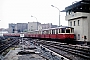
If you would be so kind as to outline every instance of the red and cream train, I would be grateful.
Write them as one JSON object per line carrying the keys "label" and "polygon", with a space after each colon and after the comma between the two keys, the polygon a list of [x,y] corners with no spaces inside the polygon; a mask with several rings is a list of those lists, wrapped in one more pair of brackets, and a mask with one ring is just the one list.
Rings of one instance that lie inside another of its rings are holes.
{"label": "red and cream train", "polygon": [[[52,28],[40,30],[32,31],[27,33],[23,33],[24,35],[24,37],[35,38],[39,38],[50,39],[54,39],[65,40],[69,40],[67,39],[71,40],[69,39],[74,40],[74,28],[65,26],[61,26],[61,27]],[[7,33],[3,34],[3,36],[7,36],[20,37],[20,33]]]}

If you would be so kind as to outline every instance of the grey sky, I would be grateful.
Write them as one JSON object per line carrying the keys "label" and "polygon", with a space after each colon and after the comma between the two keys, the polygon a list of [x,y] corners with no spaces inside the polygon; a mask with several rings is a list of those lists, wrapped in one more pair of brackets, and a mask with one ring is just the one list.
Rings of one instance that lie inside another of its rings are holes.
{"label": "grey sky", "polygon": [[[1,19],[0,24],[0,28],[8,28],[8,23],[22,23],[33,22],[34,21],[35,23],[36,19],[33,17],[31,17],[31,15],[35,16],[39,22],[44,23],[52,23],[56,25],[59,25],[59,12],[55,7],[51,7],[51,5],[53,5],[57,7],[61,10],[62,10],[67,6],[71,5],[73,3],[71,2],[77,1],[81,1],[79,0],[0,0],[0,21]],[[60,14],[62,15],[60,16],[61,18],[60,17],[61,23],[60,21],[61,25],[68,25],[66,21],[65,20],[65,13],[64,12]]]}

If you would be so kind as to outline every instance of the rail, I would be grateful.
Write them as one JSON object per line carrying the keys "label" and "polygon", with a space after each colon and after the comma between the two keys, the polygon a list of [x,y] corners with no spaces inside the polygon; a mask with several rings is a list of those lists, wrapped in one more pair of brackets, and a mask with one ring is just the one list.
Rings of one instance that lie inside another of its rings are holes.
{"label": "rail", "polygon": [[[66,57],[72,60],[74,60],[74,58],[78,58],[78,59],[81,59],[82,58],[82,59],[90,59],[90,47],[87,47],[87,46],[85,47],[85,46],[80,46],[80,45],[67,45],[67,44],[62,44],[62,43],[54,43],[54,42],[41,41],[41,42],[40,41],[37,41],[38,44],[42,44],[43,46],[47,48],[50,49],[58,53],[58,54],[64,55]],[[63,54],[61,52],[59,53],[59,51],[62,51],[65,52],[65,54]],[[66,53],[68,53],[66,54]],[[67,55],[67,54],[69,54]],[[66,54],[66,55],[65,54]],[[69,55],[69,56],[68,56]]]}
{"label": "rail", "polygon": [[8,48],[17,42],[19,40],[12,40],[6,44],[1,45],[0,48],[0,54]]}

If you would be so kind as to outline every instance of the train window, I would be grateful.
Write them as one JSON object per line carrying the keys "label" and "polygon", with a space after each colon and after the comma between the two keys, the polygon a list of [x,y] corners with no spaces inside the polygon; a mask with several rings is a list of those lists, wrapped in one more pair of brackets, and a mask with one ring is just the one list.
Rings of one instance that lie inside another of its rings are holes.
{"label": "train window", "polygon": [[70,29],[66,29],[66,33],[70,33]]}
{"label": "train window", "polygon": [[42,30],[41,33],[42,35]]}
{"label": "train window", "polygon": [[48,29],[48,33],[49,35],[49,31]]}
{"label": "train window", "polygon": [[46,34],[46,31],[44,31],[44,34]]}
{"label": "train window", "polygon": [[60,29],[59,28],[59,33],[62,33],[60,31],[62,30]]}
{"label": "train window", "polygon": [[61,33],[65,33],[65,29],[63,27],[61,30]]}
{"label": "train window", "polygon": [[44,31],[42,31],[42,34],[44,34]]}
{"label": "train window", "polygon": [[48,32],[44,31],[44,35],[45,34]]}
{"label": "train window", "polygon": [[40,30],[39,33],[40,34],[41,34]]}
{"label": "train window", "polygon": [[58,34],[58,29],[56,29],[56,34]]}
{"label": "train window", "polygon": [[52,30],[52,34],[54,34],[54,30]]}
{"label": "train window", "polygon": [[52,34],[52,30],[50,30],[50,34]]}
{"label": "train window", "polygon": [[42,31],[40,31],[40,34],[42,34]]}
{"label": "train window", "polygon": [[71,33],[74,33],[74,28],[72,28],[71,31]]}
{"label": "train window", "polygon": [[51,34],[51,30],[49,30],[49,34]]}
{"label": "train window", "polygon": [[46,34],[46,31],[44,31],[44,34]]}
{"label": "train window", "polygon": [[46,34],[49,34],[49,31],[47,29]]}
{"label": "train window", "polygon": [[52,30],[52,34],[55,34],[55,30]]}

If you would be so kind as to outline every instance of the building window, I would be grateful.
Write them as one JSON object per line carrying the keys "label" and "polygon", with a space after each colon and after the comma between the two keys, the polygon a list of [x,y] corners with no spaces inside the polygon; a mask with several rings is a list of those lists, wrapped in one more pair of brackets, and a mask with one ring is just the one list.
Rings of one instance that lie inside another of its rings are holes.
{"label": "building window", "polygon": [[70,23],[70,26],[72,26],[72,20]]}
{"label": "building window", "polygon": [[78,27],[80,24],[80,20],[78,20]]}
{"label": "building window", "polygon": [[78,34],[78,40],[80,40],[80,34]]}
{"label": "building window", "polygon": [[74,22],[74,27],[75,25],[75,20]]}

